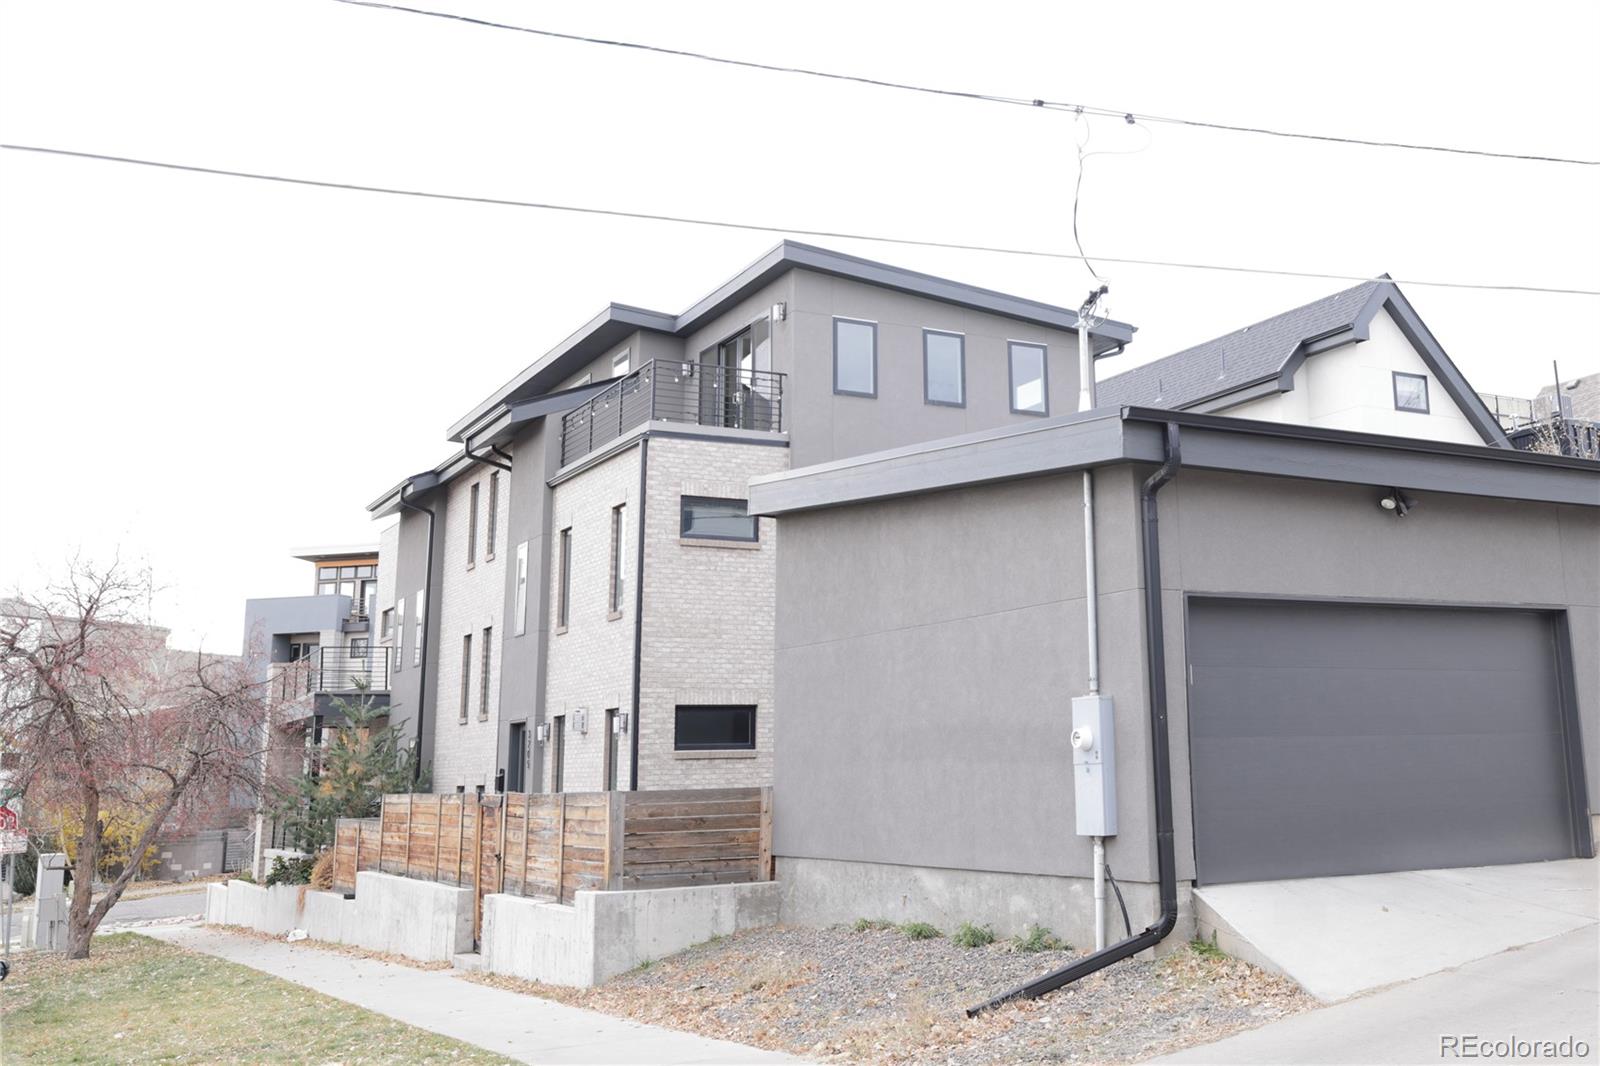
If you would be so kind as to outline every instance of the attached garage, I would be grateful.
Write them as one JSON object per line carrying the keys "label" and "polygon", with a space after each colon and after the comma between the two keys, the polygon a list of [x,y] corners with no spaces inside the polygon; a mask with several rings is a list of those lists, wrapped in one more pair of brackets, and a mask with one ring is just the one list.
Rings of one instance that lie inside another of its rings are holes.
{"label": "attached garage", "polygon": [[1195,598],[1188,605],[1189,729],[1197,882],[1203,884],[1538,861],[1575,855],[1574,802],[1567,766],[1569,688],[1557,637],[1558,615],[1536,611]]}

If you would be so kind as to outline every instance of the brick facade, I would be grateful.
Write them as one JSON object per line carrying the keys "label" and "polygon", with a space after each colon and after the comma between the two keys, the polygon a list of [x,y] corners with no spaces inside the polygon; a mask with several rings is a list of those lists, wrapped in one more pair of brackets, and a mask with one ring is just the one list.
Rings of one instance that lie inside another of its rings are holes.
{"label": "brick facade", "polygon": [[[433,616],[439,627],[439,651],[436,675],[432,780],[435,792],[451,792],[459,785],[470,791],[482,784],[487,792],[494,788],[496,772],[499,672],[503,626],[505,566],[514,549],[504,542],[510,502],[505,473],[482,464],[463,473],[451,484],[445,513],[443,546],[435,565],[442,567],[440,603]],[[490,475],[498,473],[496,554],[492,559],[487,556]],[[473,485],[479,486],[475,563],[467,566],[471,492]],[[461,722],[462,664],[463,636],[472,636],[472,660],[468,673],[466,722]],[[482,694],[483,629],[492,628],[487,701]],[[487,705],[487,719],[480,717],[480,707]],[[416,610],[408,601],[408,613]]]}
{"label": "brick facade", "polygon": [[[606,742],[606,710],[631,711],[639,473],[639,448],[634,446],[611,456],[555,486],[551,503],[549,642],[546,679],[545,720],[564,716],[563,791],[601,790]],[[622,505],[624,589],[619,611],[611,611],[610,582],[612,574],[612,511]],[[559,626],[562,530],[571,530],[571,582],[566,629]],[[628,736],[617,738],[618,785],[626,789],[629,779]],[[551,787],[551,744],[540,745],[546,788]]]}

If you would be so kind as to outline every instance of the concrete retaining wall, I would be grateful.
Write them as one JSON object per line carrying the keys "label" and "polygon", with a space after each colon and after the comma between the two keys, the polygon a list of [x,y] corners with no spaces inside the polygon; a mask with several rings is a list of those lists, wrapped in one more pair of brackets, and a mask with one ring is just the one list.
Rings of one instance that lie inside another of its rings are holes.
{"label": "concrete retaining wall", "polygon": [[472,950],[472,890],[371,872],[358,873],[356,898],[346,900],[342,894],[312,890],[304,886],[260,886],[237,880],[207,887],[205,919],[208,923],[238,925],[279,937],[299,928],[312,939],[350,944],[371,950],[397,954],[421,961],[449,961],[455,954]]}
{"label": "concrete retaining wall", "polygon": [[616,892],[578,891],[573,906],[559,905],[506,895],[485,896],[482,953],[486,970],[553,984],[589,987],[652,959],[657,959],[717,936],[777,923],[779,911],[779,885],[773,882]]}

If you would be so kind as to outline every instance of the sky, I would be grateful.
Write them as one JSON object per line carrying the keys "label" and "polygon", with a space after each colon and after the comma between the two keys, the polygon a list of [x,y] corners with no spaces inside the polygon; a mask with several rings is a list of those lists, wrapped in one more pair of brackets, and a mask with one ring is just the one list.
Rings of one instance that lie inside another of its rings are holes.
{"label": "sky", "polygon": [[[1078,223],[1088,254],[1416,279],[1600,289],[1600,168],[1281,139],[937,97],[544,38],[326,0],[0,3],[0,141],[238,170],[811,229],[1069,251],[1078,140],[1112,153],[1087,160]],[[310,593],[311,573],[292,548],[377,540],[364,506],[399,480],[448,456],[447,425],[613,300],[677,313],[766,251],[780,235],[328,190],[0,150],[0,589],[35,588],[74,554],[148,562],[162,590],[153,609],[178,646],[237,649],[246,597]],[[516,3],[493,0],[412,0],[418,6],[566,32],[966,90],[1308,132],[1600,160],[1600,3],[1137,3],[970,4]],[[1402,286],[1475,388],[1527,397],[1552,380],[1600,371],[1600,298]],[[1111,314],[1140,327],[1135,343],[1101,374],[1130,367],[1348,286],[1348,282],[1108,265]],[[846,252],[1075,307],[1091,281],[1079,262],[805,237]]]}

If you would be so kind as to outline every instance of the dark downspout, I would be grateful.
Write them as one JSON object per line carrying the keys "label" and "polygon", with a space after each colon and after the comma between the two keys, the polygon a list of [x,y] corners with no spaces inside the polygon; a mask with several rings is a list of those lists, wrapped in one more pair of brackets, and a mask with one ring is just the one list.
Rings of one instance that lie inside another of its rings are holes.
{"label": "dark downspout", "polygon": [[1151,749],[1157,841],[1157,860],[1161,910],[1157,921],[1139,933],[1073,963],[966,1010],[969,1017],[1018,998],[1036,998],[1156,945],[1174,929],[1178,917],[1169,736],[1156,493],[1177,475],[1181,462],[1178,424],[1166,424],[1165,462],[1143,484],[1141,492],[1141,544],[1144,568],[1145,634],[1150,709]]}
{"label": "dark downspout", "polygon": [[509,473],[513,469],[511,463],[512,457],[491,443],[490,450],[503,458],[503,462],[484,455],[475,454],[472,449],[473,448],[470,436],[464,437],[463,450],[468,457],[477,462],[496,467]]}
{"label": "dark downspout", "polygon": [[[420,640],[420,663],[418,680],[417,729],[416,737],[417,757],[413,770],[413,785],[419,782],[421,773],[426,700],[427,667],[428,663],[427,646],[431,628],[429,612],[435,605],[431,602],[434,598],[432,586],[435,541],[434,536],[435,514],[433,510],[413,503],[406,497],[409,486],[402,490],[399,502],[401,507],[427,516],[427,544],[425,570],[425,597]],[[402,633],[397,642],[401,648],[405,642]]]}
{"label": "dark downspout", "polygon": [[640,714],[640,689],[642,654],[642,613],[646,526],[645,522],[647,478],[648,435],[640,438],[640,466],[638,504],[637,553],[634,613],[635,617],[633,659],[632,704],[630,727],[630,790],[638,790]]}

